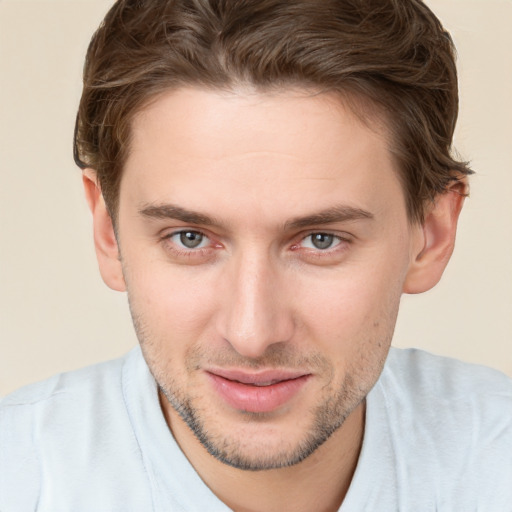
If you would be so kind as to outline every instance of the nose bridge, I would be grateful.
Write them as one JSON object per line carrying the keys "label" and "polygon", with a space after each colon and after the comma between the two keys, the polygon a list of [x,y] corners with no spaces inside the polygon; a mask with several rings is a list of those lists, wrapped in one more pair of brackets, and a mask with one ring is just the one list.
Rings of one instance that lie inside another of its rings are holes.
{"label": "nose bridge", "polygon": [[291,335],[293,324],[289,309],[286,303],[284,290],[279,287],[280,275],[279,264],[273,261],[268,254],[254,250],[248,250],[232,260],[232,270],[229,281],[228,299],[226,306],[223,329],[226,340],[242,355],[253,358],[261,356],[271,344],[287,341]]}

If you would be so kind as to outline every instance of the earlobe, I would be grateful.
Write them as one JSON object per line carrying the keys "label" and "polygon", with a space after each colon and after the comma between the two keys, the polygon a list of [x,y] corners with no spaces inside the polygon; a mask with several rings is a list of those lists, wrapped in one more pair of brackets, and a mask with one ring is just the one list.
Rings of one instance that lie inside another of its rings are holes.
{"label": "earlobe", "polygon": [[118,244],[111,217],[104,201],[95,171],[91,169],[85,169],[82,176],[85,194],[87,202],[93,217],[93,225],[95,249],[101,275],[103,280],[107,286],[116,291],[125,291],[126,289],[122,269]]}
{"label": "earlobe", "polygon": [[453,252],[455,242],[457,223],[466,195],[467,184],[464,179],[456,182],[444,192],[438,195],[433,203],[426,213],[424,223],[418,227],[418,238],[420,242],[415,249],[403,288],[404,293],[412,294],[425,292],[435,286],[439,281]]}

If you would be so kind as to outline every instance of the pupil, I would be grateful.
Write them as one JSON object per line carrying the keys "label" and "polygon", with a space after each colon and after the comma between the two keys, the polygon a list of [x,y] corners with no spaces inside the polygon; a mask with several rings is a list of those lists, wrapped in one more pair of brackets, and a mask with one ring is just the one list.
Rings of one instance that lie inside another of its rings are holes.
{"label": "pupil", "polygon": [[195,248],[201,244],[203,236],[197,232],[190,231],[188,232],[182,232],[180,235],[180,240],[183,245],[188,248]]}
{"label": "pupil", "polygon": [[315,247],[319,249],[326,249],[330,247],[332,245],[333,241],[333,235],[322,233],[317,233],[312,236],[312,242]]}

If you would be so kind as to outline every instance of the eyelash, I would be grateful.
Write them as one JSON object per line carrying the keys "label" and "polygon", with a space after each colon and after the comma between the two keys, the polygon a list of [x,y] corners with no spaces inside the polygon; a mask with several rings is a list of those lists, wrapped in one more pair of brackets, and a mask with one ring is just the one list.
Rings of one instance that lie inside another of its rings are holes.
{"label": "eyelash", "polygon": [[[197,258],[201,259],[207,256],[212,256],[211,249],[223,248],[220,243],[212,243],[211,237],[199,230],[193,229],[180,229],[161,237],[164,243],[168,242],[168,249],[178,257]],[[308,253],[308,257],[323,258],[343,252],[353,240],[348,234],[344,236],[326,231],[312,231],[301,236],[301,238],[290,246],[290,251],[297,251],[301,249],[301,243],[314,235],[321,235],[333,237],[335,245],[324,249],[312,248],[302,248]],[[190,248],[181,247],[171,240],[175,237],[183,235],[187,233],[193,233],[202,236],[201,245],[205,240],[210,240],[210,244],[204,247]]]}
{"label": "eyelash", "polygon": [[[324,250],[317,247],[304,248],[316,253],[327,253],[335,251],[337,247],[341,244],[345,242],[351,242],[347,237],[340,236],[342,235],[321,231],[314,231],[307,234],[301,238],[299,242],[292,245],[290,250],[296,250],[300,249],[300,243],[302,243],[315,235],[319,235],[323,236],[332,237],[334,245],[327,247]],[[311,239],[311,244],[314,245],[314,243]]]}
{"label": "eyelash", "polygon": [[[204,239],[211,241],[211,238],[200,230],[192,229],[180,229],[180,230],[169,233],[163,236],[162,240],[167,247],[165,248],[179,257],[194,258],[198,257],[203,258],[211,254],[212,245],[210,244],[204,247],[192,248],[180,247],[177,243],[172,241],[173,237],[179,236],[188,233],[192,233],[197,234],[203,237],[201,244],[203,243]],[[216,244],[219,249],[221,244]]]}

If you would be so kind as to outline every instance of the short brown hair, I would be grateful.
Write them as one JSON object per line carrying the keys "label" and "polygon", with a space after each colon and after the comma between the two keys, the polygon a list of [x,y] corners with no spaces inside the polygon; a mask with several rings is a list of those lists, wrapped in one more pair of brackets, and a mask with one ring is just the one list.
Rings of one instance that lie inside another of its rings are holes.
{"label": "short brown hair", "polygon": [[167,90],[188,85],[227,89],[241,83],[265,90],[292,86],[353,96],[375,106],[382,112],[391,136],[390,148],[396,159],[410,219],[422,222],[426,202],[431,201],[453,181],[472,172],[465,163],[455,160],[451,153],[452,139],[458,112],[457,74],[452,40],[433,13],[419,0],[117,0],[90,42],[84,69],[84,86],[75,129],[74,154],[77,165],[95,169],[110,214],[115,221],[122,169],[129,150],[130,126],[133,117],[150,99]]}

